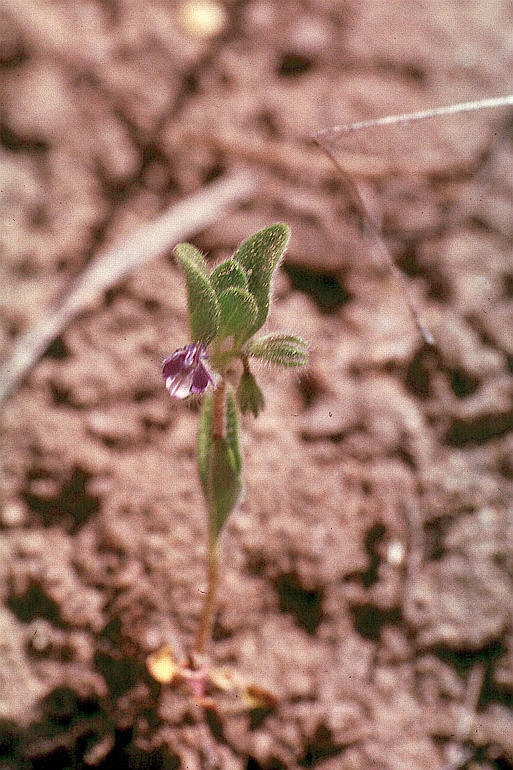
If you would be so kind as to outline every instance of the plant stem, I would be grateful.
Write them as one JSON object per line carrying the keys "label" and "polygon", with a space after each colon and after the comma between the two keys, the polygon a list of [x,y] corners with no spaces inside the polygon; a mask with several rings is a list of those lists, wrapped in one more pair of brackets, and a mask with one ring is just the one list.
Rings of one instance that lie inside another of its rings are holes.
{"label": "plant stem", "polygon": [[[199,626],[194,645],[194,652],[199,655],[204,655],[210,640],[215,611],[218,580],[218,567],[219,559],[216,538],[209,527],[207,557],[207,590]],[[212,439],[224,439],[226,435],[226,405],[225,398],[226,384],[223,375],[213,394]]]}
{"label": "plant stem", "polygon": [[204,655],[210,640],[211,636],[215,610],[218,579],[218,553],[215,545],[210,545],[208,550],[207,563],[207,589],[200,622],[194,645],[194,652],[199,655]]}

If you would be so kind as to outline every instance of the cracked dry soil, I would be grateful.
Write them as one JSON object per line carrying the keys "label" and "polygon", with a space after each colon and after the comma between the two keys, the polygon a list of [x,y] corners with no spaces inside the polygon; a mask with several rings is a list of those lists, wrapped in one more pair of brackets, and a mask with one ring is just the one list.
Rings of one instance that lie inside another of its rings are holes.
{"label": "cracked dry soil", "polygon": [[4,1],[1,13],[0,197],[2,214],[0,343],[6,358],[14,340],[58,300],[91,257],[205,183],[242,164],[259,180],[254,199],[193,239],[215,261],[260,227],[277,220],[289,221],[294,236],[278,281],[270,328],[291,328],[311,341],[311,367],[299,376],[261,371],[268,406],[257,422],[244,421],[247,495],[227,529],[213,652],[216,663],[231,666],[279,695],[273,712],[224,710],[204,718],[181,695],[153,683],[144,667],[145,656],[164,640],[188,648],[196,627],[202,598],[205,519],[194,467],[196,413],[170,403],[160,380],[160,361],[187,340],[184,287],[169,254],[143,267],[103,296],[58,338],[2,412],[0,674],[0,766],[14,770],[81,768],[276,770],[283,768],[420,770],[513,768],[513,379],[513,123],[510,111],[490,111],[356,137],[350,147],[337,146],[360,180],[399,267],[406,274],[422,317],[438,341],[435,352],[422,345],[408,315],[403,288],[371,253],[337,172],[307,138],[326,126],[513,91],[512,17],[510,0],[414,3],[403,0],[225,0],[226,26],[214,40],[194,40],[178,25],[177,4],[166,0]]}

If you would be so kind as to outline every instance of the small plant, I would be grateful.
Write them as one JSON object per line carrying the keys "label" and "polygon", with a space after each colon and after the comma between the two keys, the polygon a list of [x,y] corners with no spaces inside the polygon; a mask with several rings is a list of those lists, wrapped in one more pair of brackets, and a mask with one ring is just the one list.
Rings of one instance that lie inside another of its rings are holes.
{"label": "small plant", "polygon": [[[190,326],[193,342],[176,351],[163,362],[163,374],[167,390],[172,398],[185,399],[191,396],[202,396],[198,436],[198,470],[208,512],[207,593],[193,650],[188,659],[180,664],[176,663],[171,648],[164,648],[148,658],[148,669],[158,681],[184,683],[192,696],[204,701],[207,684],[221,690],[242,690],[249,705],[268,705],[271,697],[254,686],[242,685],[233,674],[209,668],[205,655],[210,639],[215,608],[219,563],[219,537],[228,518],[240,501],[243,492],[242,459],[239,443],[238,413],[251,412],[256,418],[264,406],[264,397],[250,368],[250,358],[256,358],[277,366],[292,367],[307,364],[308,344],[298,336],[276,333],[255,337],[267,319],[271,302],[273,277],[289,241],[290,229],[286,224],[276,223],[258,232],[243,242],[232,257],[219,264],[209,273],[205,259],[195,247],[186,243],[176,246],[174,253],[186,277]],[[242,369],[236,390],[228,381],[226,372],[237,359]]]}

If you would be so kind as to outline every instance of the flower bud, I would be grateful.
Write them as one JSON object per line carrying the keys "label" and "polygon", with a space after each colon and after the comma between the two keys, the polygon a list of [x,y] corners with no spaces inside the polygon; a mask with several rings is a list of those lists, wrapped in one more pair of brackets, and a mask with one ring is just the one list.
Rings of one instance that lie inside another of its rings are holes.
{"label": "flower bud", "polygon": [[265,405],[264,397],[254,377],[248,369],[245,369],[241,376],[236,394],[239,407],[242,414],[251,411],[256,418]]}

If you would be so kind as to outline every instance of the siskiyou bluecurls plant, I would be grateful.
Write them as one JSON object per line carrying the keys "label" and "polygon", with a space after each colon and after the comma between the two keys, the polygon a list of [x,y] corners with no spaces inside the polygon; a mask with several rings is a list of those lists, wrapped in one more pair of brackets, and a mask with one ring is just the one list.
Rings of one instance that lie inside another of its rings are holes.
{"label": "siskiyou bluecurls plant", "polygon": [[[187,243],[176,245],[174,254],[185,275],[187,290],[187,301],[192,342],[166,358],[162,369],[167,391],[173,399],[186,399],[191,396],[202,397],[198,436],[198,470],[208,515],[207,578],[208,584],[203,611],[193,649],[186,661],[177,663],[170,647],[163,648],[148,658],[149,671],[159,682],[185,684],[188,692],[205,705],[207,689],[242,690],[249,705],[267,705],[270,695],[253,686],[244,686],[233,676],[209,667],[206,656],[214,615],[219,563],[219,539],[228,518],[238,505],[243,492],[242,459],[239,443],[238,414],[251,412],[256,418],[264,406],[264,396],[250,368],[250,359],[256,358],[277,366],[294,367],[306,365],[308,358],[308,344],[298,336],[275,333],[255,337],[267,319],[271,302],[273,278],[290,238],[290,229],[285,223],[275,223],[256,233],[243,242],[231,257],[220,263],[210,273],[203,255],[192,245]],[[227,379],[227,370],[236,359],[242,363],[242,372],[235,390]]]}

